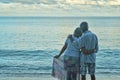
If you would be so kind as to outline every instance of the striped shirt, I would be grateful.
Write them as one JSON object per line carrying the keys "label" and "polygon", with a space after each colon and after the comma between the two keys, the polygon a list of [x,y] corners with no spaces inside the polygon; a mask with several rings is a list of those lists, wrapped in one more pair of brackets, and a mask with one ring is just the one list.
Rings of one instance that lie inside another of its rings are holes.
{"label": "striped shirt", "polygon": [[88,55],[85,55],[82,51],[81,54],[81,63],[95,63],[96,59],[96,53],[98,50],[98,40],[96,35],[90,31],[88,31],[84,32],[84,33],[79,39],[77,42],[77,48],[80,49],[83,47],[84,47],[87,49],[85,50],[96,49],[96,52],[94,53],[92,53]]}

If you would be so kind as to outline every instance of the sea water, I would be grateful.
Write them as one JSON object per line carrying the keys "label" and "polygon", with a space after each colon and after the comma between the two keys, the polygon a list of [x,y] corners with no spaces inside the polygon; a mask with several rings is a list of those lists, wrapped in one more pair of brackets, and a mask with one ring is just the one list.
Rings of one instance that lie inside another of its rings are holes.
{"label": "sea water", "polygon": [[38,75],[38,76],[42,74],[44,75],[51,74],[52,68],[53,57],[59,53],[68,35],[73,33],[74,29],[79,26],[82,21],[87,21],[89,25],[89,30],[90,30],[95,33],[98,37],[99,43],[99,52],[97,53],[96,66],[96,73],[99,74],[116,74],[120,75],[120,17],[0,17],[0,75],[30,75],[30,76],[34,75]]}

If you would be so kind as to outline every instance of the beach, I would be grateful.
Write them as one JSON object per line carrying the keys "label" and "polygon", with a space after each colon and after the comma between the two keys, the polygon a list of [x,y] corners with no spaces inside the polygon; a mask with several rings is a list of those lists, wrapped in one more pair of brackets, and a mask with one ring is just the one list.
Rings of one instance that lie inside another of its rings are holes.
{"label": "beach", "polygon": [[[10,77],[1,77],[0,75],[0,80],[59,80],[57,79],[56,79],[49,75],[45,76],[47,75],[41,75],[43,76],[39,76],[35,77],[37,76],[33,77],[35,76],[30,77],[26,76],[28,77],[16,77],[10,76],[12,77],[8,76]],[[106,75],[108,74],[104,75],[98,75],[100,74],[96,75],[96,80],[120,80],[120,76],[118,75]],[[87,74],[87,80],[90,80],[90,78]]]}
{"label": "beach", "polygon": [[80,22],[84,20],[88,22],[89,23],[90,31],[94,32],[98,37],[99,43],[99,50],[97,54],[96,55],[96,74],[97,80],[120,80],[120,51],[120,25],[119,20],[120,22],[120,17],[0,17],[0,38],[1,36],[0,43],[0,80],[56,80],[50,75],[52,71],[53,57],[59,53],[65,41],[68,34],[72,34],[75,28],[79,26]]}

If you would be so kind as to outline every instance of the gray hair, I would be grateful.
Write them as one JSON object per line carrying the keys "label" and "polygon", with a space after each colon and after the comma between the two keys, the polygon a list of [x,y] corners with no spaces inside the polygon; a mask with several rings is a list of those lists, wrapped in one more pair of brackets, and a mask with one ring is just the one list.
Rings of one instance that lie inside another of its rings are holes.
{"label": "gray hair", "polygon": [[82,30],[79,28],[81,27],[77,27],[74,31],[74,36],[76,37],[80,37],[82,34]]}
{"label": "gray hair", "polygon": [[82,22],[80,25],[81,30],[84,32],[88,30],[88,23],[86,22]]}

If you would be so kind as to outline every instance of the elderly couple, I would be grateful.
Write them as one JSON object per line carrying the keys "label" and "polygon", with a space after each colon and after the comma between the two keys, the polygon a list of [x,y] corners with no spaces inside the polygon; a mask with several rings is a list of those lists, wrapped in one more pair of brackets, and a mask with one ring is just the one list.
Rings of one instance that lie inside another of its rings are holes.
{"label": "elderly couple", "polygon": [[64,67],[67,72],[67,75],[66,80],[77,80],[77,74],[79,71],[81,75],[81,79],[83,80],[86,80],[86,76],[87,70],[91,77],[91,80],[95,80],[95,68],[96,54],[98,50],[98,40],[96,35],[90,31],[88,29],[88,23],[86,22],[82,22],[80,25],[80,27],[76,28],[73,34],[68,36],[63,47],[58,55],[55,56],[55,58],[59,58],[62,54],[63,52],[64,54],[64,66],[66,67]]}

